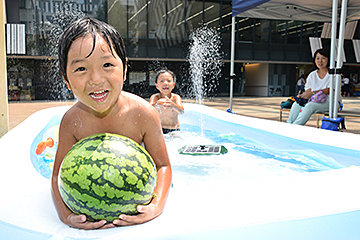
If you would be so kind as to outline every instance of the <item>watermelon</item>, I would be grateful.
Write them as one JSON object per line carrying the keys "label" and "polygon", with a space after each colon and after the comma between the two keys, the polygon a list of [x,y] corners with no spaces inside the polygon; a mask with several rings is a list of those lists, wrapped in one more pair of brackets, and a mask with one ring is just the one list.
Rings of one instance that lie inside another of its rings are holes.
{"label": "watermelon", "polygon": [[76,214],[86,214],[88,221],[96,221],[104,219],[110,222],[118,218],[120,214],[134,215],[138,213],[136,209],[137,205],[145,205],[149,203],[154,196],[154,191],[156,184],[157,177],[156,172],[156,167],[150,155],[144,148],[134,141],[126,137],[115,134],[104,133],[89,136],[74,144],[65,157],[60,168],[59,179],[59,189],[61,197],[70,210]]}

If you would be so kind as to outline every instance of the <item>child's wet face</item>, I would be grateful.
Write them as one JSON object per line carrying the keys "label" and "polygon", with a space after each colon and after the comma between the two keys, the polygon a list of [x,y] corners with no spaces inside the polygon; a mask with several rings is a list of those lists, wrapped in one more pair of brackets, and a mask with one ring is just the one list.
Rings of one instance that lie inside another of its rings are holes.
{"label": "child's wet face", "polygon": [[167,72],[165,72],[160,74],[157,80],[156,86],[159,91],[166,94],[171,92],[174,88],[175,87],[175,83],[171,74]]}
{"label": "child's wet face", "polygon": [[123,64],[121,60],[115,52],[113,53],[104,39],[97,34],[96,41],[96,45],[92,53],[91,53],[93,46],[93,36],[87,36],[76,39],[72,44],[69,50],[66,71],[69,81],[68,86],[80,101],[94,110],[101,113],[106,111],[116,103],[122,90],[124,78],[124,73]]}

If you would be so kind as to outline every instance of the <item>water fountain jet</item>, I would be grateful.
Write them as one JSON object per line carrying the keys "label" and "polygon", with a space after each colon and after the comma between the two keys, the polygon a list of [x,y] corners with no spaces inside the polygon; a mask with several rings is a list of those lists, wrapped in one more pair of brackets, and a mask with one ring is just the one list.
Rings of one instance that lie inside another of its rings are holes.
{"label": "water fountain jet", "polygon": [[221,71],[223,64],[222,62],[223,54],[221,50],[221,44],[222,46],[220,35],[215,29],[205,25],[194,30],[194,31],[190,36],[190,41],[191,39],[188,56],[190,66],[189,70],[192,84],[192,95],[197,103],[203,104],[204,98],[215,91],[218,85],[218,79],[221,75]]}

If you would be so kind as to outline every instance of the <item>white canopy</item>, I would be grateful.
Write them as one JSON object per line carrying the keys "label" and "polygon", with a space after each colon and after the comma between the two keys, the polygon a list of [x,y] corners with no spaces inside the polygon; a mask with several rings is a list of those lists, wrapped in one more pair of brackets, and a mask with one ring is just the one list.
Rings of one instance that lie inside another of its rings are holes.
{"label": "white canopy", "polygon": [[[233,0],[232,22],[231,53],[231,67],[230,72],[231,76],[230,87],[230,107],[229,112],[232,112],[232,88],[234,72],[235,30],[235,17],[243,17],[269,19],[284,20],[307,21],[328,22],[337,23],[340,17],[340,22],[338,50],[335,69],[335,49],[337,28],[337,24],[332,24],[331,46],[330,59],[330,69],[336,73],[331,78],[330,99],[329,114],[332,118],[337,116],[338,107],[336,103],[339,101],[338,96],[340,96],[340,71],[337,71],[342,68],[343,62],[342,48],[344,39],[345,22],[354,21],[360,19],[360,0],[279,0]],[[341,10],[341,16],[339,16],[339,10]]]}
{"label": "white canopy", "polygon": [[[270,19],[285,20],[306,21],[327,22],[332,22],[332,0],[233,0],[233,16],[255,18]],[[348,0],[347,7],[347,16],[346,21],[352,21],[360,19],[360,0]],[[251,2],[253,7],[253,8],[246,10],[246,2]]]}

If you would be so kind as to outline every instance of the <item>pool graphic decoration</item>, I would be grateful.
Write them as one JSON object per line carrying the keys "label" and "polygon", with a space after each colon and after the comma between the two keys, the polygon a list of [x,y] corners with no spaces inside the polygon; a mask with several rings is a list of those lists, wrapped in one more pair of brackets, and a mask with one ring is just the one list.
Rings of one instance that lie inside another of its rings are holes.
{"label": "pool graphic decoration", "polygon": [[56,151],[58,144],[59,127],[63,114],[58,114],[54,116],[35,138],[32,143],[30,153],[31,161],[36,170],[43,176],[48,179],[50,179],[52,172]]}
{"label": "pool graphic decoration", "polygon": [[180,154],[189,155],[215,155],[224,154],[228,152],[227,148],[225,146],[221,145],[186,145],[179,149],[178,151]]}

